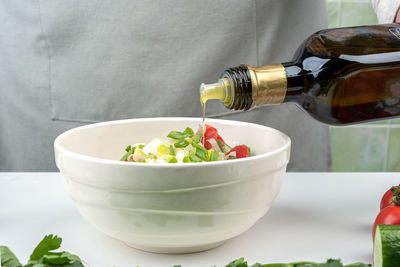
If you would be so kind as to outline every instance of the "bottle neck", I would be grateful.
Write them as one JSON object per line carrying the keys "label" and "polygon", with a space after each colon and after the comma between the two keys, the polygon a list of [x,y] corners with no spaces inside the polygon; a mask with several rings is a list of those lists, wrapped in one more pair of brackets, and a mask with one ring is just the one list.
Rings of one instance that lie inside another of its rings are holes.
{"label": "bottle neck", "polygon": [[287,86],[287,82],[285,69],[282,64],[274,64],[258,67],[254,67],[246,66],[249,72],[251,78],[252,94],[252,107],[266,105],[280,104],[284,101],[286,93]]}
{"label": "bottle neck", "polygon": [[280,104],[284,102],[296,101],[302,94],[304,87],[302,69],[294,63],[285,63],[283,64],[275,64],[258,67],[252,67],[247,65],[243,65],[225,70],[220,77],[217,83],[211,84],[201,84],[200,89],[200,99],[203,104],[208,100],[213,99],[218,99],[223,102],[227,108],[235,110],[247,110],[256,106]]}

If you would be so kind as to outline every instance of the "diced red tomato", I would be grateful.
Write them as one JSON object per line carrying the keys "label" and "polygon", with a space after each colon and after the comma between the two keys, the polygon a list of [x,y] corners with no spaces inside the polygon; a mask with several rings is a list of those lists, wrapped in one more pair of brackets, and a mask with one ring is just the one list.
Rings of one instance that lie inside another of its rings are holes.
{"label": "diced red tomato", "polygon": [[207,139],[204,143],[204,147],[208,150],[212,148],[212,145],[211,144]]}
{"label": "diced red tomato", "polygon": [[[225,143],[221,136],[219,136],[217,129],[207,124],[205,124],[206,129],[204,135],[204,139],[205,139],[204,143],[204,147],[208,150],[212,148],[212,144],[208,141],[210,139],[221,140],[223,146]],[[201,143],[203,143],[203,138],[201,138]]]}
{"label": "diced red tomato", "polygon": [[236,158],[242,158],[249,157],[249,151],[247,146],[245,145],[238,145],[231,149],[227,154],[228,155],[229,155],[233,152],[236,152]]}
{"label": "diced red tomato", "polygon": [[206,129],[204,135],[204,137],[206,140],[212,138],[217,139],[218,135],[218,133],[217,129],[207,124],[205,125]]}

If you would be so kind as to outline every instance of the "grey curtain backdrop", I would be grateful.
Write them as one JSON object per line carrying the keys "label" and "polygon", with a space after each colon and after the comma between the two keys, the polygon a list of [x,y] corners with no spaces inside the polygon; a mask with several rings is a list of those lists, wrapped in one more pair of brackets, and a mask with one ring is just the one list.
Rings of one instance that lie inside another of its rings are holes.
{"label": "grey curtain backdrop", "polygon": [[[245,63],[254,66],[289,61],[295,50],[308,35],[328,26],[324,0],[202,0],[198,1],[178,0],[104,0],[100,1],[60,0],[39,0],[25,1],[1,0],[0,5],[0,81],[0,171],[56,171],[53,156],[53,141],[57,135],[68,129],[89,123],[118,119],[163,116],[183,116],[198,117],[202,115],[198,89],[201,82],[214,82],[225,68]],[[207,105],[207,116],[258,123],[276,128],[292,137],[292,157],[288,171],[326,171],[330,169],[329,135],[328,127],[313,120],[292,104],[265,107],[246,112],[234,112],[226,110],[221,103],[214,102]]]}

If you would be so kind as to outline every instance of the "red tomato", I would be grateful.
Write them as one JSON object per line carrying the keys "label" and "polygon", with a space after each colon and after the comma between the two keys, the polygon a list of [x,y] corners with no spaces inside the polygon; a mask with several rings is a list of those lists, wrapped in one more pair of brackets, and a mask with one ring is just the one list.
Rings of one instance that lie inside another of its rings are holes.
{"label": "red tomato", "polygon": [[392,200],[393,196],[393,191],[398,188],[398,186],[394,186],[385,193],[382,198],[380,204],[380,208],[381,210],[388,206],[395,206],[395,205]]}
{"label": "red tomato", "polygon": [[242,158],[249,157],[249,151],[247,146],[245,145],[238,145],[231,149],[227,154],[228,155],[232,153],[232,152],[236,152],[236,158]]}
{"label": "red tomato", "polygon": [[212,147],[212,145],[207,139],[204,143],[204,147],[208,150],[210,150]]}
{"label": "red tomato", "polygon": [[379,224],[392,225],[400,225],[400,206],[388,206],[380,211],[380,212],[376,218],[373,228],[373,238],[374,238],[376,226]]}
{"label": "red tomato", "polygon": [[206,129],[204,135],[205,140],[207,140],[211,138],[217,139],[218,135],[218,133],[217,129],[207,124],[205,125]]}
{"label": "red tomato", "polygon": [[207,124],[204,126],[206,127],[205,131],[204,136],[205,141],[203,142],[203,138],[201,138],[201,143],[205,143],[204,144],[204,147],[209,150],[210,149],[212,148],[212,144],[208,141],[210,139],[221,140],[222,145],[226,144],[225,143],[221,136],[219,136],[217,129]]}

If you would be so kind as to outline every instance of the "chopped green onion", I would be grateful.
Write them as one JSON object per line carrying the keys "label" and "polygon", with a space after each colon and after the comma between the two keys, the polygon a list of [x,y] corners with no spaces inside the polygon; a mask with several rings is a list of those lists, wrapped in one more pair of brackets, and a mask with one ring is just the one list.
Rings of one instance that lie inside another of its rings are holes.
{"label": "chopped green onion", "polygon": [[139,146],[138,144],[138,148],[142,149],[146,146],[144,144],[140,144]]}
{"label": "chopped green onion", "polygon": [[199,143],[202,137],[202,135],[201,134],[197,134],[194,139],[194,143]]}
{"label": "chopped green onion", "polygon": [[188,136],[186,137],[192,137],[194,135],[194,131],[189,127],[186,127],[186,128],[183,133],[184,134]]}
{"label": "chopped green onion", "polygon": [[237,159],[235,156],[229,156],[228,160]]}
{"label": "chopped green onion", "polygon": [[210,160],[211,161],[218,161],[219,152],[217,151],[211,151]]}
{"label": "chopped green onion", "polygon": [[207,153],[209,153],[204,151],[204,150],[197,148],[196,149],[196,153],[194,154],[203,160],[206,161],[207,159]]}
{"label": "chopped green onion", "polygon": [[186,155],[183,159],[184,164],[185,163],[187,163],[191,162],[190,158],[187,156]]}
{"label": "chopped green onion", "polygon": [[175,158],[177,157],[173,157],[167,162],[170,163],[176,163],[179,161]]}
{"label": "chopped green onion", "polygon": [[174,146],[177,148],[183,148],[189,145],[189,142],[183,139],[184,140],[181,140],[175,143]]}
{"label": "chopped green onion", "polygon": [[[125,161],[127,160],[129,156],[133,154],[136,148],[137,147],[132,147],[129,145],[125,150],[128,152],[119,160],[121,161]],[[129,151],[128,149],[129,147]]]}
{"label": "chopped green onion", "polygon": [[131,154],[130,151],[126,153],[120,160],[121,161],[126,161]]}
{"label": "chopped green onion", "polygon": [[226,154],[227,153],[231,151],[232,149],[230,146],[225,143],[223,146],[222,151],[222,152]]}
{"label": "chopped green onion", "polygon": [[173,156],[175,156],[175,152],[173,147],[174,146],[170,145],[169,150],[170,150],[170,154]]}
{"label": "chopped green onion", "polygon": [[251,151],[251,150],[249,146],[248,147],[248,151],[250,157]]}
{"label": "chopped green onion", "polygon": [[201,162],[202,161],[201,158],[197,157],[199,156],[194,155],[190,155],[189,159],[193,162]]}
{"label": "chopped green onion", "polygon": [[216,140],[219,147],[222,152],[223,150],[223,145],[221,140],[219,139]]}
{"label": "chopped green onion", "polygon": [[195,143],[194,142],[193,146],[198,149],[201,150],[206,153],[208,152],[206,148],[205,149],[202,145]]}

